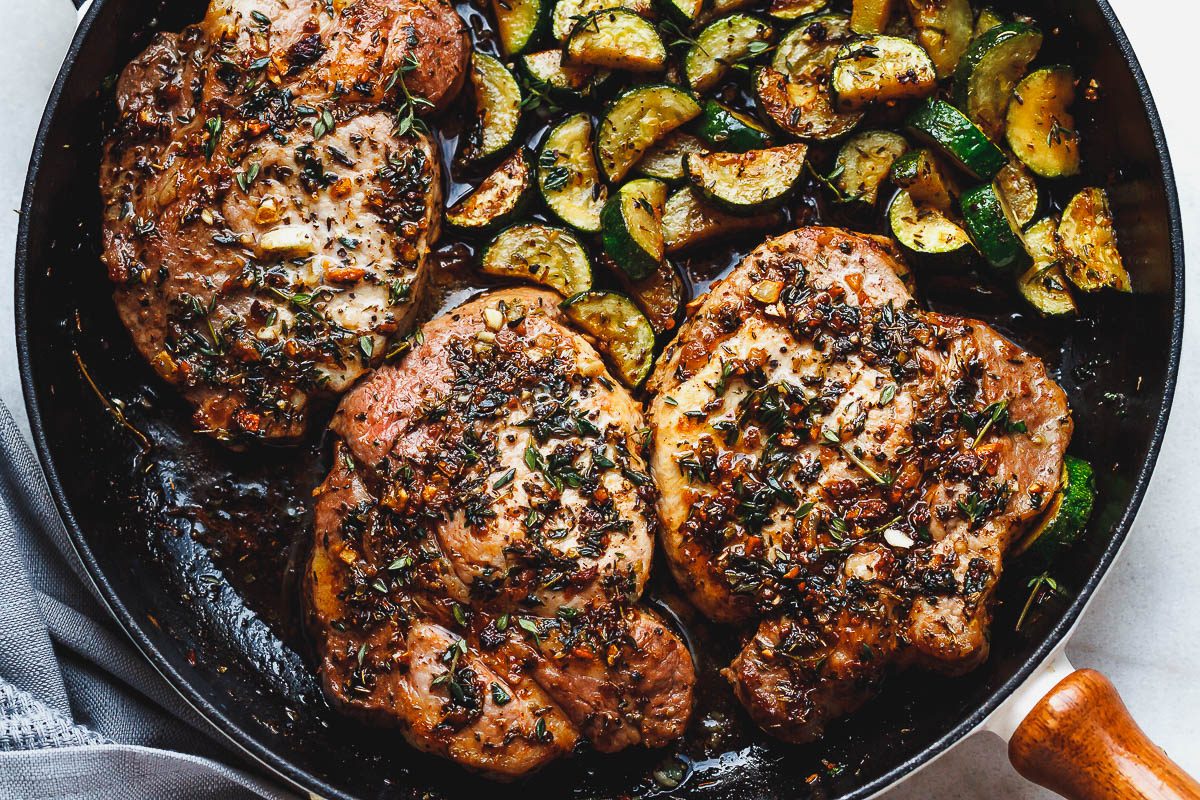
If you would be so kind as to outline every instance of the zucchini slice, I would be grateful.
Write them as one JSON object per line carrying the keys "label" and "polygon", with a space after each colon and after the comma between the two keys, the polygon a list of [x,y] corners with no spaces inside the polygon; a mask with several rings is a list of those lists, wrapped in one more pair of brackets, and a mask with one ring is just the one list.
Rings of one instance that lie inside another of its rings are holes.
{"label": "zucchini slice", "polygon": [[773,18],[783,21],[792,21],[823,10],[828,6],[828,0],[772,0],[766,12]]}
{"label": "zucchini slice", "polygon": [[480,51],[473,51],[469,75],[473,87],[476,107],[476,122],[465,138],[460,158],[469,162],[483,162],[500,154],[514,143],[521,118],[522,97],[520,88],[513,74],[496,58]]}
{"label": "zucchini slice", "polygon": [[1076,78],[1070,67],[1052,66],[1036,70],[1028,75],[1017,85],[1007,110],[1006,137],[1012,152],[1035,173],[1041,177],[1054,178],[1076,175],[1080,169],[1079,135],[1075,128],[1075,121],[1069,110],[1075,99]]}
{"label": "zucchini slice", "polygon": [[1088,462],[1066,454],[1064,461],[1061,487],[1051,500],[1041,520],[1014,548],[1013,555],[1027,555],[1048,565],[1080,538],[1093,511],[1096,496],[1095,475],[1094,470]]}
{"label": "zucchini slice", "polygon": [[718,151],[741,152],[768,147],[772,144],[772,138],[768,132],[753,119],[730,108],[714,100],[706,100],[703,106],[702,115],[693,128],[702,141]]}
{"label": "zucchini slice", "polygon": [[916,260],[931,266],[953,267],[966,264],[973,249],[970,238],[966,231],[939,209],[916,204],[909,191],[901,190],[896,194],[888,208],[888,220],[893,236],[907,252],[913,255]]}
{"label": "zucchini slice", "polygon": [[652,367],[655,336],[650,323],[629,297],[613,292],[589,292],[573,295],[561,305],[569,320],[594,339],[597,347],[607,359],[617,378],[628,387],[636,389],[645,381]]}
{"label": "zucchini slice", "polygon": [[516,151],[471,192],[445,211],[446,221],[453,227],[465,230],[482,231],[496,228],[514,221],[516,217],[523,213],[530,199],[534,182],[532,160],[524,148]]}
{"label": "zucchini slice", "polygon": [[864,35],[882,34],[887,28],[892,16],[894,0],[853,0],[850,21],[850,27],[856,33]]}
{"label": "zucchini slice", "polygon": [[845,142],[836,157],[833,181],[843,196],[872,205],[876,203],[880,187],[889,174],[895,161],[908,150],[908,142],[901,136],[891,131],[873,130],[857,134]]}
{"label": "zucchini slice", "polygon": [[785,220],[782,211],[774,211],[749,217],[740,217],[727,214],[705,202],[692,187],[686,186],[669,195],[664,207],[663,228],[665,247],[668,253],[678,252],[701,243],[738,234],[746,231],[766,229],[779,225]]}
{"label": "zucchini slice", "polygon": [[803,144],[790,144],[778,147],[739,153],[689,154],[685,160],[685,169],[689,180],[705,197],[730,213],[746,216],[756,214],[779,207],[795,189],[803,176],[807,147]]}
{"label": "zucchini slice", "polygon": [[657,73],[664,69],[667,57],[665,44],[652,23],[630,10],[619,8],[610,8],[593,13],[579,21],[568,36],[564,48],[564,63],[571,65],[586,65],[638,73]]}
{"label": "zucchini slice", "polygon": [[1020,161],[1012,159],[997,174],[995,181],[1010,210],[1019,227],[1023,228],[1033,221],[1040,208],[1040,190],[1035,179]]}
{"label": "zucchini slice", "polygon": [[637,165],[637,171],[643,175],[673,184],[681,183],[686,177],[684,166],[684,159],[688,153],[706,153],[711,150],[698,138],[678,129],[646,152]]}
{"label": "zucchini slice", "polygon": [[542,32],[549,16],[548,9],[549,0],[491,0],[491,5],[495,20],[501,51],[507,58],[524,52],[528,47]]}
{"label": "zucchini slice", "polygon": [[599,166],[608,180],[615,183],[621,180],[648,149],[676,129],[689,122],[700,114],[701,107],[687,91],[667,84],[649,84],[631,88],[622,93],[612,102],[600,121],[596,145]]}
{"label": "zucchini slice", "polygon": [[605,251],[613,261],[633,279],[641,279],[652,273],[663,260],[665,254],[662,225],[662,219],[667,190],[663,182],[650,178],[641,178],[625,184],[606,203],[601,214],[602,240]]}
{"label": "zucchini slice", "polygon": [[674,330],[682,319],[684,305],[686,301],[686,288],[682,277],[676,267],[667,261],[663,261],[650,275],[636,281],[630,278],[625,271],[614,266],[612,270],[626,291],[645,315],[655,333],[662,334]]}
{"label": "zucchini slice", "polygon": [[601,229],[600,215],[607,197],[607,188],[600,177],[593,153],[591,118],[585,111],[568,118],[551,130],[542,146],[538,159],[538,187],[549,210],[569,226],[585,232],[594,233]]}
{"label": "zucchini slice", "polygon": [[575,236],[565,229],[538,223],[526,223],[509,227],[500,232],[485,250],[481,259],[481,268],[484,273],[500,277],[522,279],[551,288],[567,298],[590,289],[592,284],[592,270],[586,251]]}
{"label": "zucchini slice", "polygon": [[895,184],[909,193],[917,205],[935,209],[945,214],[950,214],[954,208],[954,199],[959,193],[958,189],[941,165],[929,150],[921,149],[903,155],[893,164],[890,176]]}
{"label": "zucchini slice", "polygon": [[1113,219],[1106,193],[1101,188],[1084,188],[1075,195],[1064,210],[1059,229],[1059,236],[1065,260],[1065,271],[1071,282],[1084,291],[1092,292],[1111,287],[1117,291],[1132,292],[1131,283],[1117,246]]}
{"label": "zucchini slice", "polygon": [[907,127],[916,137],[932,144],[968,173],[981,180],[991,180],[1008,161],[1004,153],[969,119],[959,110],[945,101],[931,98],[915,110],[906,121]]}
{"label": "zucchini slice", "polygon": [[718,19],[703,28],[687,51],[684,61],[684,75],[689,86],[697,93],[704,93],[716,87],[735,63],[765,51],[774,38],[774,30],[764,21],[754,16],[738,13]]}
{"label": "zucchini slice", "polygon": [[666,17],[674,22],[685,30],[696,24],[703,14],[706,4],[706,0],[658,0],[657,5],[663,12]]}
{"label": "zucchini slice", "polygon": [[625,8],[640,16],[649,16],[652,12],[651,0],[559,0],[555,3],[551,16],[551,35],[558,43],[563,43],[579,21],[591,14],[609,8]]}
{"label": "zucchini slice", "polygon": [[977,38],[992,29],[1008,21],[1002,14],[995,9],[990,7],[985,7],[979,13],[975,25],[972,39]]}
{"label": "zucchini slice", "polygon": [[562,63],[562,49],[554,49],[532,53],[528,53],[520,57],[520,63],[532,86],[551,96],[564,99],[588,96],[612,74],[606,71],[584,66],[569,66]]}
{"label": "zucchini slice", "polygon": [[836,108],[843,112],[860,110],[872,104],[892,102],[930,96],[937,89],[937,79],[933,62],[923,48],[907,39],[892,36],[876,35],[842,46],[835,59],[831,79],[831,86]]}
{"label": "zucchini slice", "polygon": [[1030,227],[1024,233],[1025,246],[1034,263],[1018,280],[1018,288],[1021,294],[1042,316],[1053,317],[1078,315],[1078,308],[1072,295],[1063,269],[1058,238],[1058,220],[1053,217],[1046,217]]}
{"label": "zucchini slice", "polygon": [[989,30],[972,43],[959,64],[954,77],[955,102],[991,139],[999,141],[1004,133],[1006,114],[1014,88],[1025,74],[1029,64],[1036,56],[1042,44],[1042,33],[1031,25],[1013,22],[1000,25]]}
{"label": "zucchini slice", "polygon": [[977,248],[992,267],[1002,270],[1023,266],[1029,259],[1020,235],[1020,230],[1001,194],[994,184],[989,183],[974,188],[964,193],[960,199],[960,209],[968,231]]}
{"label": "zucchini slice", "polygon": [[917,40],[933,60],[939,79],[952,75],[972,40],[974,21],[974,14],[968,0],[907,0],[911,19],[916,32]]}

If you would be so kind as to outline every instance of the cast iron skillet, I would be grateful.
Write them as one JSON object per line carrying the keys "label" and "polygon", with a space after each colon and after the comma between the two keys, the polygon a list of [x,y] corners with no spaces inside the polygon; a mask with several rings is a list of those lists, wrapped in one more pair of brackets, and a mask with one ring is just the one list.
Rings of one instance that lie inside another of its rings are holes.
{"label": "cast iron skillet", "polygon": [[[146,44],[153,29],[176,30],[200,16],[204,3],[154,0],[96,0],[82,21],[51,95],[35,145],[19,230],[16,285],[17,335],[26,402],[36,446],[56,502],[88,571],[133,639],[186,700],[249,755],[298,786],[326,797],[420,797],[428,790],[457,799],[489,788],[448,763],[415,753],[393,733],[365,730],[329,711],[308,665],[294,619],[294,572],[307,519],[300,487],[314,485],[320,461],[277,448],[237,455],[190,433],[187,408],[137,358],[114,312],[99,252],[97,172],[101,136],[111,111],[111,78]],[[963,738],[1016,689],[1065,636],[1119,550],[1147,485],[1165,428],[1178,366],[1183,318],[1183,243],[1174,181],[1162,129],[1142,72],[1112,11],[1104,0],[1026,0],[1011,5],[1038,14],[1046,30],[1061,25],[1061,58],[1100,83],[1099,99],[1081,112],[1086,182],[1106,186],[1114,204],[1123,254],[1134,277],[1135,295],[1087,298],[1080,322],[1037,325],[1000,297],[930,296],[936,307],[982,316],[1048,361],[1071,398],[1077,425],[1073,451],[1096,464],[1101,498],[1087,537],[1055,571],[1066,595],[1041,606],[1019,633],[1013,629],[1029,577],[1015,564],[1002,582],[990,660],[973,674],[953,680],[914,674],[893,677],[878,700],[809,747],[784,746],[752,730],[712,671],[727,645],[700,626],[686,627],[706,680],[693,730],[668,752],[576,757],[526,781],[531,796],[588,798],[667,793],[661,782],[664,758],[687,765],[686,778],[671,794],[697,798],[865,798],[892,784]],[[669,586],[654,590],[661,608],[672,605]],[[144,453],[140,432],[155,443]]]}

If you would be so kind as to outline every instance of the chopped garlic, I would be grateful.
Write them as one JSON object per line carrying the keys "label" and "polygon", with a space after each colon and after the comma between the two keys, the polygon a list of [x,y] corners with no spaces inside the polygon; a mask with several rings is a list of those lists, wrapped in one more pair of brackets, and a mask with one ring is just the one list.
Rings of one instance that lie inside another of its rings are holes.
{"label": "chopped garlic", "polygon": [[296,257],[312,255],[316,250],[316,243],[311,231],[307,226],[296,225],[278,227],[263,234],[259,239],[257,249],[259,255],[282,257]]}
{"label": "chopped garlic", "polygon": [[504,323],[504,315],[496,308],[490,307],[483,310],[483,318],[486,325],[489,330],[494,332],[500,330]]}
{"label": "chopped garlic", "polygon": [[894,528],[888,528],[883,535],[884,540],[892,547],[906,549],[910,548],[915,544],[914,540],[902,531]]}
{"label": "chopped garlic", "polygon": [[784,285],[782,281],[770,280],[762,280],[757,283],[751,288],[750,293],[752,297],[760,302],[767,304],[773,304],[779,299]]}

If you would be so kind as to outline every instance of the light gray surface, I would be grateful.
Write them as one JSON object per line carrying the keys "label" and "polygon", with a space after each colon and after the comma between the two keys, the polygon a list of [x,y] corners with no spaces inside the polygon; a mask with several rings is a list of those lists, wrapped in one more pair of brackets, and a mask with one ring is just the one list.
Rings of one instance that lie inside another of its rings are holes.
{"label": "light gray surface", "polygon": [[[1200,712],[1200,588],[1195,566],[1195,538],[1200,532],[1200,467],[1197,463],[1195,432],[1200,425],[1200,374],[1192,357],[1200,330],[1200,273],[1189,269],[1191,285],[1183,366],[1170,427],[1154,479],[1123,554],[1090,606],[1067,652],[1076,666],[1096,667],[1111,677],[1143,728],[1185,768],[1200,774],[1200,741],[1196,722]],[[1196,147],[1197,125],[1195,78],[1191,63],[1195,31],[1200,28],[1200,7],[1177,0],[1112,0],[1148,75],[1171,143],[1185,221],[1185,234],[1193,253],[1200,238],[1200,148]],[[7,35],[0,57],[0,207],[19,209],[29,152],[45,100],[74,27],[74,11],[67,0],[2,0]],[[982,734],[960,745],[932,766],[885,796],[889,798],[1043,798],[1051,795],[1023,782],[1008,765],[1003,742]],[[8,210],[0,220],[0,395],[24,425],[13,337],[12,260],[18,215]]]}

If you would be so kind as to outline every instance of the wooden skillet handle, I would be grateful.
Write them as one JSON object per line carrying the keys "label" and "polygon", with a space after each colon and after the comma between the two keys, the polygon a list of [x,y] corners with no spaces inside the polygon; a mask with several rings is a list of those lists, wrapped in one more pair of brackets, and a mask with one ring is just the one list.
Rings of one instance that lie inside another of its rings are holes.
{"label": "wooden skillet handle", "polygon": [[1022,776],[1072,800],[1200,800],[1200,785],[1146,737],[1129,713],[1112,683],[1097,671],[1085,669],[1070,673],[1036,704],[1009,739],[1009,761]]}

